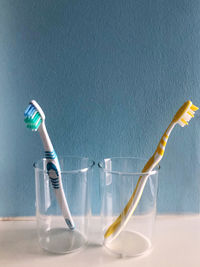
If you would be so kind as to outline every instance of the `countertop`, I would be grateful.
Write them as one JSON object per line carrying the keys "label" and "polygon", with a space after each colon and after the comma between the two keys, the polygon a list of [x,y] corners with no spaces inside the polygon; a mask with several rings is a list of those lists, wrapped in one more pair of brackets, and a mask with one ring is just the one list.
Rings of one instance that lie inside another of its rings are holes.
{"label": "countertop", "polygon": [[42,250],[38,244],[36,230],[36,221],[0,221],[0,266],[29,267],[49,266],[47,267],[55,266],[59,267],[66,266],[74,267],[97,266],[118,267],[122,266],[147,267],[184,267],[188,266],[195,267],[200,267],[200,215],[164,215],[162,216],[157,216],[154,243],[154,247],[151,253],[145,256],[134,258],[117,258],[116,256],[109,254],[100,246],[91,244],[85,249],[78,253],[59,255],[50,254]]}

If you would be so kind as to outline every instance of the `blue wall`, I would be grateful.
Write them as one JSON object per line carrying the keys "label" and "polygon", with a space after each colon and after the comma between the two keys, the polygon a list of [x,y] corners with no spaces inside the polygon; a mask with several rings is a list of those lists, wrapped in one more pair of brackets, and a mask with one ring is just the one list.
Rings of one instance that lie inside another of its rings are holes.
{"label": "blue wall", "polygon": [[[89,156],[97,162],[104,157],[121,156],[138,156],[148,158],[154,150],[160,138],[175,112],[185,100],[190,99],[200,107],[200,92],[199,88],[200,70],[200,33],[199,29],[200,17],[200,8],[199,1],[191,0],[88,0],[43,1],[0,0],[0,152],[0,216],[13,216],[34,215],[35,187],[32,163],[44,154],[38,135],[27,130],[23,121],[23,112],[32,97],[39,102],[45,111],[48,130],[58,154]],[[168,143],[165,156],[161,164],[158,212],[199,212],[200,178],[200,139],[200,118],[191,121],[190,126],[183,129],[176,127]],[[94,191],[93,196],[94,210],[97,211],[98,204],[98,173],[96,169],[94,180]]]}

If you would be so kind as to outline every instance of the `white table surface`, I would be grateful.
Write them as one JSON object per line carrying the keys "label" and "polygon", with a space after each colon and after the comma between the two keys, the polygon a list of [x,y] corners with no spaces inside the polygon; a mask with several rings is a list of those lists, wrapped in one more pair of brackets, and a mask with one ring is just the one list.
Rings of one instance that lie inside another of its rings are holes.
{"label": "white table surface", "polygon": [[150,254],[146,256],[135,258],[122,259],[109,254],[100,246],[89,245],[88,248],[78,253],[62,255],[53,255],[43,251],[38,245],[36,231],[36,225],[35,221],[0,221],[0,266],[29,267],[50,266],[63,267],[61,266],[80,267],[104,266],[111,267],[113,266],[118,267],[122,266],[147,267],[200,267],[200,216],[194,215],[181,216],[158,216],[157,219],[155,235],[154,248]]}

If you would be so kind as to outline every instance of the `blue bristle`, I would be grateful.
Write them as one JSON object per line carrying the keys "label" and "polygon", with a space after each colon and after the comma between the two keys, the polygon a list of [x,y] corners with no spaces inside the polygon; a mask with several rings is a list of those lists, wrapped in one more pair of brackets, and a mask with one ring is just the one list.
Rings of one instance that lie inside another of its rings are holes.
{"label": "blue bristle", "polygon": [[24,114],[26,117],[31,117],[34,113],[36,109],[34,106],[35,105],[30,104],[26,110]]}
{"label": "blue bristle", "polygon": [[34,106],[32,106],[27,115],[29,117],[31,117],[32,116],[36,109]]}
{"label": "blue bristle", "polygon": [[24,113],[25,118],[26,117],[30,108],[32,107],[32,104],[29,104],[29,105],[26,109]]}

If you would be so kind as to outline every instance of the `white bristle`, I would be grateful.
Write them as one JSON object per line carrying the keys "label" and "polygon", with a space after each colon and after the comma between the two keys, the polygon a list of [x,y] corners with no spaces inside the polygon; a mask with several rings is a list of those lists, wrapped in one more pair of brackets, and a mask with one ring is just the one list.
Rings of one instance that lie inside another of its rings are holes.
{"label": "white bristle", "polygon": [[186,125],[180,120],[179,119],[178,124],[182,127],[184,127]]}
{"label": "white bristle", "polygon": [[[192,117],[189,113],[188,115],[188,112],[192,114],[193,115],[196,113],[192,110],[191,109],[190,107],[192,106],[192,102],[191,105],[185,112],[183,116],[179,119],[178,124],[182,127],[183,127],[192,119]],[[186,120],[184,121],[187,122],[187,123],[184,123],[182,120]]]}
{"label": "white bristle", "polygon": [[40,117],[39,117],[35,124],[37,126],[39,123],[41,119]]}
{"label": "white bristle", "polygon": [[189,112],[193,114],[194,116],[195,112],[193,110],[189,109]]}
{"label": "white bristle", "polygon": [[192,117],[187,113],[185,113],[183,117],[186,121],[189,121]]}
{"label": "white bristle", "polygon": [[35,111],[31,117],[31,118],[35,118],[34,117],[38,111],[36,109]]}

